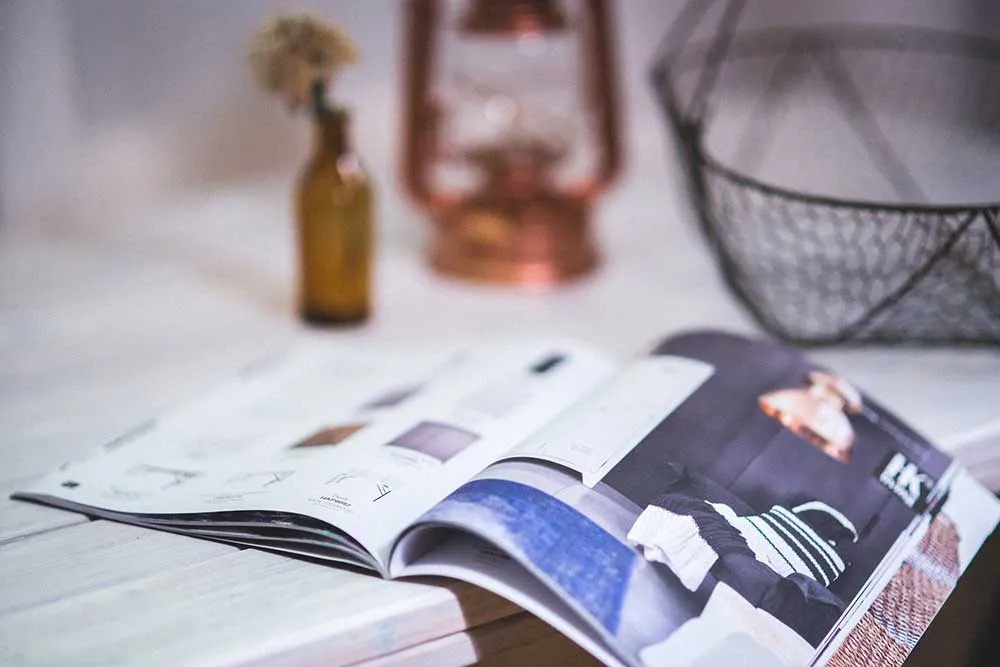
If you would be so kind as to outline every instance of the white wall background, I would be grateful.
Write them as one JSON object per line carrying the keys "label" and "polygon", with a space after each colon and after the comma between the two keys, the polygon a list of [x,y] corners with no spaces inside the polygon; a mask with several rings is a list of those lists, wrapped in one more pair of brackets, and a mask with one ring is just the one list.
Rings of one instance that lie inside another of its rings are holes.
{"label": "white wall background", "polygon": [[[400,128],[400,6],[395,0],[79,0],[0,0],[0,214],[4,225],[31,224],[32,217],[70,200],[73,209],[89,206],[116,210],[140,206],[151,198],[192,189],[214,188],[261,179],[290,179],[302,161],[308,144],[308,123],[289,116],[277,102],[256,92],[245,73],[243,55],[248,34],[272,12],[294,9],[315,10],[342,22],[361,44],[362,63],[344,76],[339,88],[356,109],[355,142],[381,187],[385,233],[410,235],[415,226],[396,186],[395,154]],[[619,0],[616,4],[625,107],[626,181],[658,179],[670,187],[663,128],[645,81],[651,55],[680,3],[660,0]],[[830,2],[787,0],[749,3],[744,22],[856,20],[927,25],[998,34],[1000,30],[1000,3],[983,0],[913,0]]]}

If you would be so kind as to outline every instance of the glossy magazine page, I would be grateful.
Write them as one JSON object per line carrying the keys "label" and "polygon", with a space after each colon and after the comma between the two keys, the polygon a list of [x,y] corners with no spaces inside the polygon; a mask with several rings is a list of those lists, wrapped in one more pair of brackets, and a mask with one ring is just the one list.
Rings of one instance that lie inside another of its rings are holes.
{"label": "glossy magazine page", "polygon": [[79,460],[67,464],[14,496],[60,506],[104,518],[227,541],[340,560],[347,558],[386,574],[385,561],[395,539],[413,520],[601,383],[615,367],[602,353],[569,341],[532,339],[454,349],[360,348],[319,344],[298,348],[275,360],[252,368],[224,386],[163,415]]}
{"label": "glossy magazine page", "polygon": [[[943,454],[843,378],[778,345],[715,333],[697,333],[670,339],[617,374],[603,389],[583,400],[426,514],[420,525],[470,533],[512,558],[584,621],[618,660],[635,665],[806,665],[829,660],[836,665],[899,665],[910,651],[1000,517],[997,500]],[[408,549],[398,565],[433,569],[433,550]],[[555,625],[585,646],[593,641],[561,622]]]}

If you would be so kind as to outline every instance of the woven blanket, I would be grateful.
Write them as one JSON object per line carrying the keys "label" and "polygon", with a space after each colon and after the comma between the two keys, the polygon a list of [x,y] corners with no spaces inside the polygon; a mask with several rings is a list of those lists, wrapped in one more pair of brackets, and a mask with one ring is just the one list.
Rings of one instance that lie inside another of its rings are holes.
{"label": "woven blanket", "polygon": [[907,557],[898,571],[827,664],[831,667],[867,667],[874,664],[883,667],[900,667],[956,584],[960,571],[958,552],[959,536],[954,524],[941,513],[933,521],[914,553]]}

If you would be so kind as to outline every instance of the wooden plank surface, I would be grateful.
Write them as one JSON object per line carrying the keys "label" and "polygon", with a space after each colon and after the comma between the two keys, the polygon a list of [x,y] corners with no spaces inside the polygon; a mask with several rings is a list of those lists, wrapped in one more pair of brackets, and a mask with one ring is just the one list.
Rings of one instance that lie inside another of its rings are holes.
{"label": "wooden plank surface", "polygon": [[516,613],[516,607],[470,587],[384,581],[375,577],[249,549],[116,585],[107,585],[82,594],[0,615],[0,664],[35,665],[70,664],[84,656],[89,664],[132,664],[155,665],[235,664],[264,659],[286,663],[305,660],[304,646],[325,665],[344,665],[383,655]]}
{"label": "wooden plank surface", "polygon": [[79,514],[20,501],[11,500],[9,496],[14,490],[25,487],[30,483],[30,478],[0,483],[0,545],[35,534],[86,522],[88,518]]}
{"label": "wooden plank surface", "polygon": [[70,600],[87,592],[200,562],[236,551],[234,547],[106,521],[94,521],[32,536],[27,539],[12,542],[0,548],[0,616],[60,600]]}
{"label": "wooden plank surface", "polygon": [[527,612],[519,613],[460,633],[456,633],[363,663],[364,667],[422,667],[428,665],[469,665],[477,663],[485,667],[518,667],[524,665],[554,665],[597,666],[602,664],[550,626]]}

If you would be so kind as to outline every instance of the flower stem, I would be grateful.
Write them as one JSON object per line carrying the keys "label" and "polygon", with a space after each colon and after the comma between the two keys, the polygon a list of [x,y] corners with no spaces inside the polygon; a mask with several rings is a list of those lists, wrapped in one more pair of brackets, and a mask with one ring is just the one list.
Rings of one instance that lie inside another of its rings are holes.
{"label": "flower stem", "polygon": [[317,79],[312,86],[312,109],[316,119],[321,120],[329,114],[330,110],[326,98],[326,83],[321,79]]}

